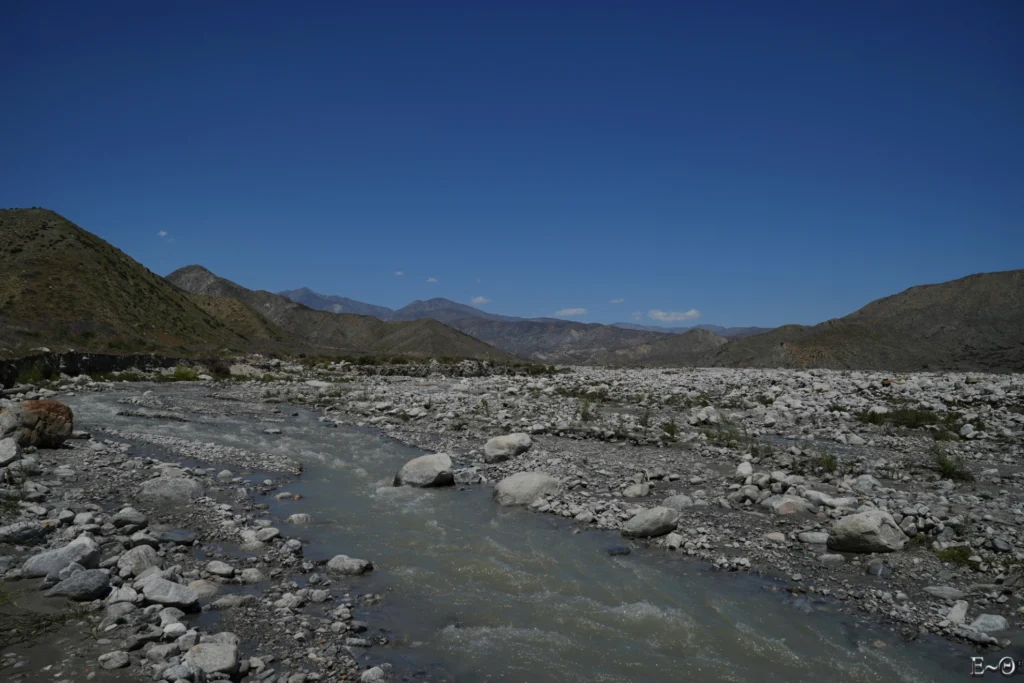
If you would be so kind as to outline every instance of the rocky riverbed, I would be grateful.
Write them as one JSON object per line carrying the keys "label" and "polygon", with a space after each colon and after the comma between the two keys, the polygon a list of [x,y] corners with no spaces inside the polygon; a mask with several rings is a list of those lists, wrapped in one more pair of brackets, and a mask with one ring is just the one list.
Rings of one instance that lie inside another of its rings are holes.
{"label": "rocky riverbed", "polygon": [[[644,545],[709,563],[721,571],[758,573],[781,578],[783,590],[833,601],[847,611],[895,628],[906,641],[936,635],[990,653],[1020,652],[1023,641],[1024,483],[1024,378],[1018,376],[719,370],[621,370],[576,367],[536,376],[493,373],[480,364],[414,366],[408,374],[341,364],[292,364],[255,358],[234,367],[230,382],[202,378],[205,401],[167,396],[160,385],[74,378],[6,392],[13,405],[23,399],[118,391],[119,413],[137,420],[215,422],[226,414],[258,421],[265,435],[287,434],[293,405],[315,409],[325,429],[337,423],[372,427],[397,440],[436,453],[397,471],[396,485],[430,486],[495,484],[495,501],[571,520],[570,529],[607,529],[622,534],[622,553]],[[0,566],[7,587],[55,591],[88,606],[79,621],[93,636],[45,677],[75,681],[102,670],[155,680],[201,680],[202,676],[254,680],[385,680],[390,669],[356,664],[368,641],[357,612],[378,597],[359,593],[359,576],[373,565],[342,555],[330,561],[308,562],[295,529],[305,521],[300,511],[283,523],[268,515],[267,504],[303,470],[296,459],[224,445],[102,426],[91,435],[69,432],[59,448],[0,445],[5,495],[15,501],[0,532]],[[31,650],[14,650],[6,658],[24,680],[36,680]]]}
{"label": "rocky riverbed", "polygon": [[277,366],[278,382],[232,386],[226,394],[315,405],[331,420],[373,426],[406,443],[449,454],[463,469],[454,474],[458,483],[497,482],[521,472],[542,473],[530,509],[573,519],[579,527],[621,530],[625,536],[704,560],[725,571],[762,571],[788,579],[790,590],[826,596],[899,629],[908,640],[928,633],[995,649],[1024,646],[1020,628],[1024,623],[1024,376],[948,373],[894,374],[861,372],[715,369],[645,369],[567,368],[547,376],[487,375],[472,368],[417,377],[375,375],[341,363],[315,368]]}

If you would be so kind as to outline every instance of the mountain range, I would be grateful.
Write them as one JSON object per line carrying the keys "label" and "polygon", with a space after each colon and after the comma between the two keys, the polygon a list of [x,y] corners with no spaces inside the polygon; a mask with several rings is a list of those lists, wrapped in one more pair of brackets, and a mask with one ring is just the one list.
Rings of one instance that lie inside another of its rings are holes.
{"label": "mountain range", "polygon": [[184,354],[232,354],[256,351],[289,354],[409,356],[623,365],[825,368],[847,369],[1024,371],[1024,270],[977,274],[940,284],[918,286],[873,302],[848,315],[812,326],[789,325],[765,331],[754,328],[660,328],[625,323],[601,325],[546,318],[526,319],[498,315],[444,299],[419,300],[397,310],[303,289],[280,293],[247,289],[197,265],[182,267],[164,279],[111,245],[50,210],[35,208],[0,210],[0,357],[18,357],[39,347],[94,352]]}

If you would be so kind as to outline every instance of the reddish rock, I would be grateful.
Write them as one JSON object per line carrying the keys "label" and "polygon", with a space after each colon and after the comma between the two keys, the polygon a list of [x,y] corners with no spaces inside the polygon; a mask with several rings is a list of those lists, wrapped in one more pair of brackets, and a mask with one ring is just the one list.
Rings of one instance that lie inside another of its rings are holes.
{"label": "reddish rock", "polygon": [[27,400],[22,402],[0,412],[0,438],[11,436],[23,447],[32,446],[40,448],[56,448],[70,437],[73,429],[73,413],[68,406],[58,401],[40,400]]}

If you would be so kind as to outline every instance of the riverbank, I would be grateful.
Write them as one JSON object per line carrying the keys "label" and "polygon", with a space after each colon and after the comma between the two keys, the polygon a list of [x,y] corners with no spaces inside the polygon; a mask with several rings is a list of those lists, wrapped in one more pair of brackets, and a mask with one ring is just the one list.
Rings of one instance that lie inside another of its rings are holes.
{"label": "riverbank", "polygon": [[[1019,627],[1024,623],[1024,449],[1024,376],[927,373],[897,377],[882,373],[715,370],[619,370],[580,368],[546,377],[384,377],[354,373],[351,368],[329,366],[260,387],[244,385],[229,388],[228,393],[317,406],[331,420],[375,428],[404,443],[446,453],[473,470],[459,480],[496,482],[518,471],[546,472],[562,483],[559,491],[532,504],[532,509],[573,519],[579,528],[621,529],[642,510],[668,505],[679,513],[675,530],[639,542],[682,552],[729,571],[757,571],[786,578],[791,590],[826,596],[898,629],[908,641],[927,634],[995,649],[1024,646]],[[842,518],[883,512],[882,540],[862,547],[885,552],[855,552],[857,539],[843,546],[832,532]],[[501,462],[487,462],[483,447],[491,437],[516,432],[531,434],[532,448]]]}

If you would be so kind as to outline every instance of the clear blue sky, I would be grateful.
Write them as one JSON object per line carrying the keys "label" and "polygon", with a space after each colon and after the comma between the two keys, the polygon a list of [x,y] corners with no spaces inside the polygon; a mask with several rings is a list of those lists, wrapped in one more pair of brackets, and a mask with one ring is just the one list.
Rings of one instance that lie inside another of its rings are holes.
{"label": "clear blue sky", "polygon": [[587,309],[578,319],[601,322],[632,319],[634,313],[701,311],[700,321],[725,325],[815,323],[913,285],[1024,265],[1024,1],[647,2],[99,2],[6,2],[0,10],[0,206],[46,206],[105,238],[159,274],[196,262],[248,287],[275,290],[302,286],[393,307],[424,297],[488,298],[487,311],[540,317],[565,309]]}

